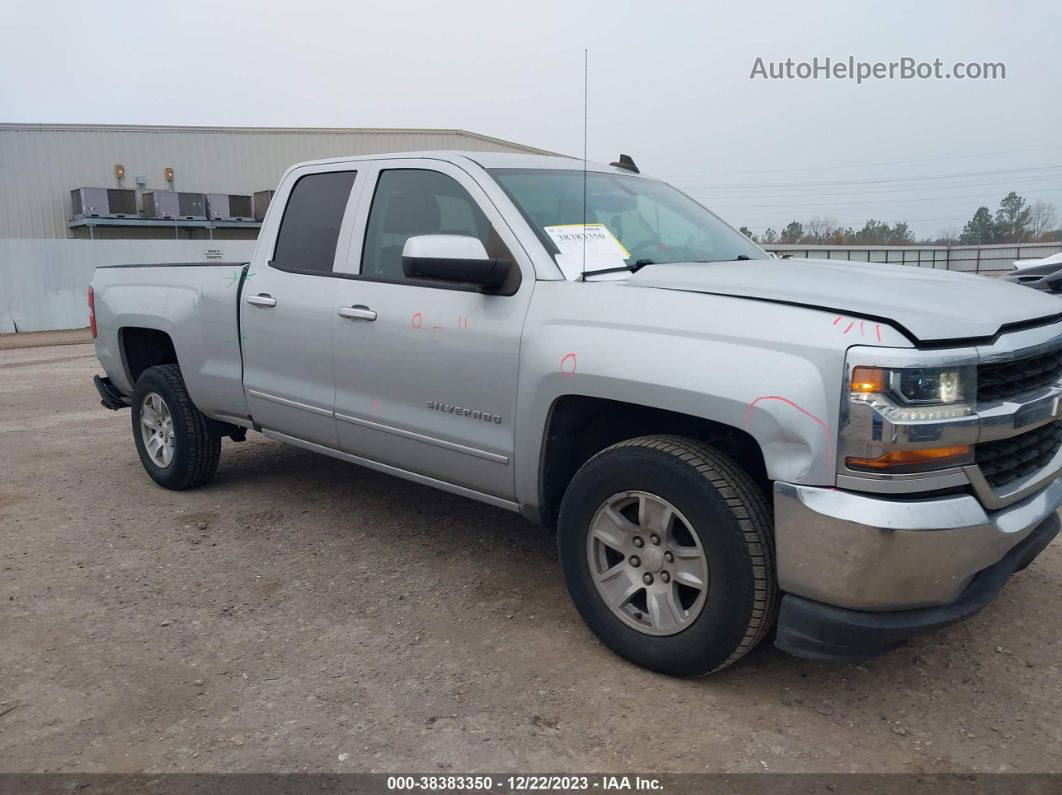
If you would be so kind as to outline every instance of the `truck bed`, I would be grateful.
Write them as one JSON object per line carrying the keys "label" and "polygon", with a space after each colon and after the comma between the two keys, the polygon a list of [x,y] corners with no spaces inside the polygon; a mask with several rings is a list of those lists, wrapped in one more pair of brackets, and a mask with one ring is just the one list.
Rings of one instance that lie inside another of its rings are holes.
{"label": "truck bed", "polygon": [[128,364],[123,358],[120,337],[128,329],[153,329],[167,334],[173,342],[190,395],[203,413],[216,419],[247,425],[248,412],[242,386],[242,362],[238,310],[239,295],[247,269],[247,262],[192,262],[156,264],[119,264],[97,268],[90,283],[94,293],[98,334],[96,342],[97,353],[112,383],[125,395],[133,391]]}

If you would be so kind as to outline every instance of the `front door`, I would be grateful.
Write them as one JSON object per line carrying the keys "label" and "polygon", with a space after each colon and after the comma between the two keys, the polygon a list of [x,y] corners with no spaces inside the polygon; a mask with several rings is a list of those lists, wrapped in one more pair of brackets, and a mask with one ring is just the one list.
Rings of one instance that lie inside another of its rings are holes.
{"label": "front door", "polygon": [[[426,160],[378,161],[369,179],[376,182],[371,205],[359,208],[347,269],[358,275],[337,285],[333,314],[336,385],[335,417],[340,445],[346,452],[506,499],[513,498],[514,423],[521,333],[534,280],[530,265],[505,222],[475,181],[456,165]],[[471,235],[480,239],[492,257],[515,259],[523,275],[513,295],[503,295],[410,280],[402,272],[401,252],[408,237],[425,234]]]}
{"label": "front door", "polygon": [[282,219],[268,218],[259,239],[266,240],[276,233],[276,248],[265,252],[260,245],[242,287],[240,311],[245,393],[252,418],[261,428],[336,448],[337,444],[335,422],[333,417],[335,385],[332,351],[332,319],[336,285],[344,280],[334,272],[337,247],[346,254],[346,245],[339,245],[344,227],[348,205],[354,206],[355,170],[329,171],[310,170],[291,173],[276,196],[284,210]]}

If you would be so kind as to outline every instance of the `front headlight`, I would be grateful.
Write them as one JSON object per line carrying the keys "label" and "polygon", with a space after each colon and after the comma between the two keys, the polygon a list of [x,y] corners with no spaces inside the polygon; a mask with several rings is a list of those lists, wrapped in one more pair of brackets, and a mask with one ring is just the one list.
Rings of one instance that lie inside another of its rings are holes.
{"label": "front headlight", "polygon": [[973,365],[956,367],[891,369],[872,367],[855,367],[852,374],[851,399],[870,404],[889,419],[904,422],[948,419],[966,416],[973,413],[976,396],[976,369]]}
{"label": "front headlight", "polygon": [[941,428],[934,421],[962,418],[974,413],[976,400],[976,366],[961,366],[926,368],[885,368],[860,366],[852,369],[850,400],[869,406],[887,420],[896,423],[915,424],[907,430],[907,441],[920,440],[917,446],[888,449],[889,444],[876,448],[874,457],[846,456],[845,465],[851,469],[890,474],[915,473],[968,464],[974,458],[971,444],[946,444],[941,434]]}

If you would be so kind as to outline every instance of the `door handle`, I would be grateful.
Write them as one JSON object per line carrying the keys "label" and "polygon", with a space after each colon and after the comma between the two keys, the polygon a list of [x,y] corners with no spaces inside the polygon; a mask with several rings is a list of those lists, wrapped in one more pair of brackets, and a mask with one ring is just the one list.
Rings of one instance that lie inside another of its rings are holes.
{"label": "door handle", "polygon": [[373,321],[377,319],[377,313],[362,304],[350,307],[342,307],[338,309],[338,316],[351,319],[357,319],[369,321]]}
{"label": "door handle", "polygon": [[250,304],[257,306],[269,308],[276,307],[277,301],[268,294],[263,293],[261,294],[248,296],[246,300]]}

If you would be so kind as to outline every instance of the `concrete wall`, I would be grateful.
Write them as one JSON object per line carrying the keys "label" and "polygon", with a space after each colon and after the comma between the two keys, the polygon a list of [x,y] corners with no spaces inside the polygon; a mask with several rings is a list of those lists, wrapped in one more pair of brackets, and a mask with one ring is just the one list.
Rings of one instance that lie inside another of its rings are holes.
{"label": "concrete wall", "polygon": [[86,292],[95,266],[131,262],[167,262],[225,260],[246,261],[250,259],[255,245],[254,241],[212,241],[120,240],[104,241],[10,239],[0,239],[0,333],[80,328],[88,325]]}

